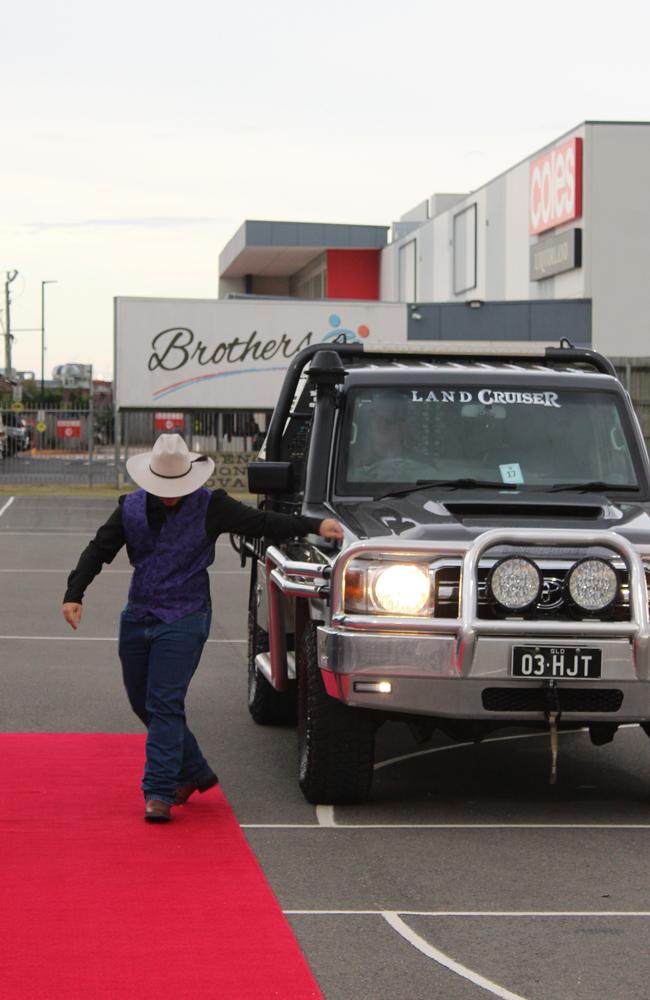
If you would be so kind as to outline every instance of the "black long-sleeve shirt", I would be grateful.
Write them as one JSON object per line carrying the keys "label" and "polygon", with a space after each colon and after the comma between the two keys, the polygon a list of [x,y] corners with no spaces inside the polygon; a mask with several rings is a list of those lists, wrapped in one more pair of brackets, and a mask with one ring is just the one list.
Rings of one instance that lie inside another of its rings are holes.
{"label": "black long-sleeve shirt", "polygon": [[[205,524],[206,533],[211,540],[216,540],[221,533],[233,533],[254,537],[268,537],[276,541],[318,532],[321,519],[294,514],[290,515],[256,509],[234,499],[220,489],[213,492],[206,511]],[[74,570],[69,574],[64,602],[81,603],[86,589],[105,564],[111,563],[126,541],[122,518],[122,506],[125,496],[120,496],[117,508],[98,530],[94,538],[83,551]],[[173,507],[167,507],[155,496],[147,494],[146,510],[149,527],[156,533],[160,531],[166,518],[173,518],[175,513],[182,506],[183,498]]]}

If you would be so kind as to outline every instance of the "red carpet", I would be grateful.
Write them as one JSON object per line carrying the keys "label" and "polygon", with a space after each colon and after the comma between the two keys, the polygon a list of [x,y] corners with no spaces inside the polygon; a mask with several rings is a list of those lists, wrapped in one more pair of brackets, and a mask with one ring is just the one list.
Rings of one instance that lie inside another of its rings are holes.
{"label": "red carpet", "polygon": [[175,810],[171,825],[145,824],[140,784],[145,742],[140,736],[93,734],[0,734],[0,757],[2,763],[0,827],[0,991],[3,1000],[215,1000],[309,1000],[323,996],[223,794],[215,789]]}

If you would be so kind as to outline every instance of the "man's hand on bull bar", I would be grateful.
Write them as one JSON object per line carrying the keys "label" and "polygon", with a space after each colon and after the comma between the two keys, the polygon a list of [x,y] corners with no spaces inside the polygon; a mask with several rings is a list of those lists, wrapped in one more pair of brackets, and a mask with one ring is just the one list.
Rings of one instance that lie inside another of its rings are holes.
{"label": "man's hand on bull bar", "polygon": [[322,521],[319,528],[319,535],[325,538],[338,540],[341,541],[344,537],[343,529],[339,522],[332,518],[327,518]]}

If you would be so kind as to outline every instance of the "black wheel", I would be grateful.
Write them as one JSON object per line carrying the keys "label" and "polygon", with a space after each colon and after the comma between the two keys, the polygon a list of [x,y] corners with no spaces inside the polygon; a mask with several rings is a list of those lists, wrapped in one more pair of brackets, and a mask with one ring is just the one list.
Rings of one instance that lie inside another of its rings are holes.
{"label": "black wheel", "polygon": [[281,725],[296,724],[296,685],[293,681],[289,683],[289,689],[285,692],[278,692],[260,672],[255,665],[255,656],[261,652],[268,652],[269,646],[268,633],[257,624],[256,584],[253,580],[249,604],[248,623],[248,709],[255,722],[261,725]]}
{"label": "black wheel", "polygon": [[327,694],[317,662],[316,641],[316,626],[311,622],[304,631],[302,654],[298,670],[298,728],[299,750],[299,785],[306,799],[313,804],[351,804],[365,801],[369,795],[373,774],[376,722],[371,713],[346,706]]}

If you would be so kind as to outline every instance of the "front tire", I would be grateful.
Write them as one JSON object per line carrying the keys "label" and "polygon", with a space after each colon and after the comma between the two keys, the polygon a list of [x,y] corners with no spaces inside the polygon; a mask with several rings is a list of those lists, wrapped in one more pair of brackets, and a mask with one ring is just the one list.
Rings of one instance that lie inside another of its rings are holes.
{"label": "front tire", "polygon": [[376,724],[370,712],[346,706],[327,694],[317,661],[316,640],[316,625],[309,623],[303,633],[302,655],[298,670],[298,731],[299,753],[299,785],[307,801],[313,804],[329,804],[336,805],[360,803],[368,799],[373,775]]}

